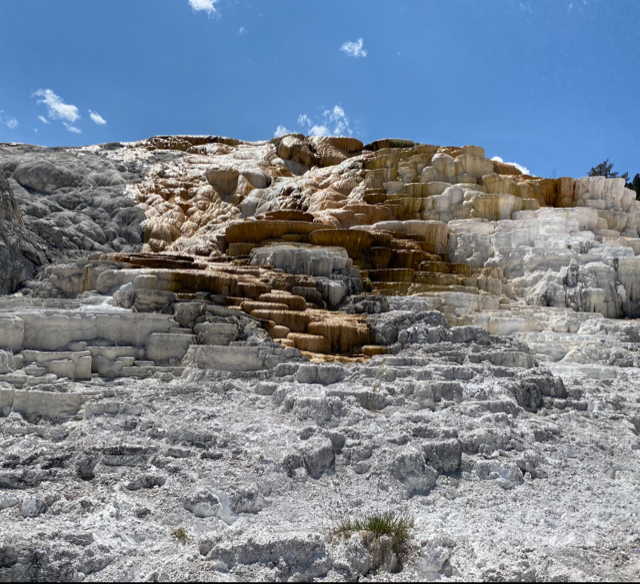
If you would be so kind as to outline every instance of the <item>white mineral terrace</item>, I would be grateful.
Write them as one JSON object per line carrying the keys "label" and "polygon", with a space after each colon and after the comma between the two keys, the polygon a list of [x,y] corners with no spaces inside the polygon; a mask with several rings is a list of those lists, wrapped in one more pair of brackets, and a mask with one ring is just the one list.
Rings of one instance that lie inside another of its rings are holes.
{"label": "white mineral terrace", "polygon": [[[267,142],[251,143],[211,136],[165,136],[139,142],[54,150],[18,144],[0,146],[0,581],[198,580],[203,581],[510,581],[637,580],[640,569],[640,205],[623,180],[600,177],[543,179],[488,159],[480,146],[445,147],[385,139],[365,146],[353,138],[313,138],[292,134]],[[369,527],[345,529],[346,522],[378,513],[411,522],[403,545]]]}

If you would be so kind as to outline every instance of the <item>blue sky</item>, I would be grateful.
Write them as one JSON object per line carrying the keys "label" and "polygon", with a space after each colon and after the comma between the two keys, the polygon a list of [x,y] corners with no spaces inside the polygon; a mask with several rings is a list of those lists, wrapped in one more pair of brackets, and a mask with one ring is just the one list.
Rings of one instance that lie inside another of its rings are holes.
{"label": "blue sky", "polygon": [[278,130],[350,134],[366,142],[389,136],[442,145],[482,145],[489,155],[520,163],[539,176],[580,176],[608,157],[619,171],[640,172],[640,0],[351,0],[311,2],[304,0],[0,0],[0,140],[55,146],[138,140],[160,134],[215,134],[250,140],[271,139]]}

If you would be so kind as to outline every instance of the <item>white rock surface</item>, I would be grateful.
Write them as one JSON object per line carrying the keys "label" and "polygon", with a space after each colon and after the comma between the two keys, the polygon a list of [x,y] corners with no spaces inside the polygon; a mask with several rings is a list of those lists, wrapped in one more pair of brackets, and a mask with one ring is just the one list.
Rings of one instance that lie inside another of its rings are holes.
{"label": "white rock surface", "polygon": [[[331,533],[342,513],[356,517],[379,509],[400,511],[413,517],[409,556],[381,565],[378,578],[443,580],[633,578],[640,566],[634,553],[639,535],[633,518],[637,512],[639,396],[637,368],[617,364],[615,377],[593,380],[581,368],[557,370],[564,383],[534,361],[522,343],[453,330],[459,341],[409,346],[396,355],[376,358],[360,366],[301,364],[284,357],[267,369],[258,347],[191,347],[186,365],[226,365],[212,369],[186,368],[183,377],[164,384],[161,380],[66,382],[67,391],[0,390],[3,468],[0,474],[0,546],[2,579],[16,580],[31,574],[33,553],[55,549],[66,555],[55,563],[48,552],[39,563],[37,579],[116,579],[125,573],[129,579],[219,579],[348,579],[374,577],[379,555],[360,535],[348,540]],[[612,351],[640,341],[639,326],[590,316],[581,326],[597,322]],[[259,370],[251,372],[248,348]],[[557,310],[558,322],[571,312]]]}
{"label": "white rock surface", "polygon": [[[253,144],[220,137],[157,137],[143,143],[51,151],[30,146],[0,145],[0,169],[8,178],[0,203],[0,241],[11,242],[11,290],[31,276],[36,263],[52,262],[16,295],[0,297],[0,581],[188,581],[512,581],[635,580],[639,572],[640,332],[640,204],[621,181],[599,178],[538,180],[486,159],[483,148],[440,149],[391,139],[364,147],[356,139],[292,136]],[[388,352],[368,360],[310,356],[271,341],[260,321],[241,311],[237,301],[200,289],[185,291],[180,284],[225,249],[225,226],[244,217],[291,210],[315,213],[314,220],[336,228],[388,232],[433,255],[419,269],[440,278],[435,286],[408,282],[409,296],[360,295],[371,282],[355,268],[363,258],[342,248],[313,247],[301,236],[237,252],[251,255],[227,267],[261,272],[264,283],[279,280],[314,304],[366,316],[372,342]],[[337,535],[339,519],[389,511],[414,520],[405,554],[388,551],[392,541],[367,532]],[[148,249],[175,254],[163,259],[184,270],[141,268],[99,257],[106,252],[140,249],[144,227]],[[35,247],[19,246],[5,218],[17,220],[16,204]],[[386,199],[391,207],[362,203]]]}

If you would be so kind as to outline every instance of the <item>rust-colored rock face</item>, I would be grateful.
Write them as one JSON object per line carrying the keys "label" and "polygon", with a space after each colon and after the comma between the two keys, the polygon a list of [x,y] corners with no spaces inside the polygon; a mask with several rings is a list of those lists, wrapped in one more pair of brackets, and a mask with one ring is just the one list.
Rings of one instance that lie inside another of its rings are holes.
{"label": "rust-colored rock face", "polygon": [[259,244],[267,240],[281,239],[286,235],[298,235],[306,238],[315,231],[326,229],[328,228],[321,224],[304,221],[289,221],[285,220],[275,221],[264,220],[262,221],[245,221],[233,224],[228,227],[225,232],[226,238],[228,243],[250,243]]}
{"label": "rust-colored rock face", "polygon": [[273,291],[269,293],[261,295],[259,299],[261,302],[268,303],[280,303],[286,305],[289,310],[304,310],[308,307],[305,298],[282,291]]}
{"label": "rust-colored rock face", "polygon": [[[334,352],[341,353],[349,353],[353,348],[362,346],[370,343],[370,332],[365,318],[351,315],[344,315],[339,313],[335,313],[330,316],[324,316],[310,323],[308,329],[311,334],[320,335],[328,339],[331,348]],[[315,314],[316,318],[322,315]],[[351,318],[344,318],[347,316]]]}
{"label": "rust-colored rock face", "polygon": [[304,352],[326,354],[331,352],[332,348],[331,344],[325,336],[312,334],[298,333],[290,333],[287,338],[288,340],[293,342],[294,347]]}
{"label": "rust-colored rock face", "polygon": [[[617,193],[611,206],[603,200],[604,186],[566,178],[546,179],[523,174],[516,166],[488,159],[483,148],[475,146],[435,146],[397,139],[380,140],[365,146],[352,137],[309,137],[291,134],[265,142],[251,143],[211,136],[156,137],[130,147],[138,151],[172,150],[181,153],[176,163],[155,163],[143,182],[128,187],[146,216],[144,254],[113,255],[110,260],[157,274],[160,289],[184,297],[204,292],[219,296],[226,305],[256,318],[274,340],[310,353],[373,355],[380,351],[371,341],[366,322],[335,311],[353,294],[367,293],[424,298],[428,306],[440,307],[452,324],[479,307],[499,307],[504,291],[514,294],[499,266],[502,256],[493,261],[507,223],[551,207],[575,211],[576,207],[592,207],[598,211],[580,210],[580,230],[588,226],[599,237],[613,238],[620,233],[637,234],[639,212],[626,194]],[[457,309],[448,308],[452,292],[466,294]]]}
{"label": "rust-colored rock face", "polygon": [[360,253],[370,248],[373,242],[371,235],[365,231],[342,229],[317,231],[310,235],[309,242],[315,245],[337,247],[343,247],[352,254]]}

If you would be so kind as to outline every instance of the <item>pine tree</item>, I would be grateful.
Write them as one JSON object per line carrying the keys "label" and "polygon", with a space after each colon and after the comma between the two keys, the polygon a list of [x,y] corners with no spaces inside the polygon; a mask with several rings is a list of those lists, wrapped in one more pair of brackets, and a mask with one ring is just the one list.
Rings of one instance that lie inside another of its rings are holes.
{"label": "pine tree", "polygon": [[614,164],[609,162],[609,158],[602,163],[593,168],[589,171],[588,176],[603,176],[607,178],[622,178],[628,181],[629,177],[628,171],[621,175],[616,171],[612,171]]}
{"label": "pine tree", "polygon": [[640,199],[640,174],[636,174],[634,178],[631,182],[626,183],[626,188],[628,188],[635,191],[636,193],[636,197],[639,201]]}

